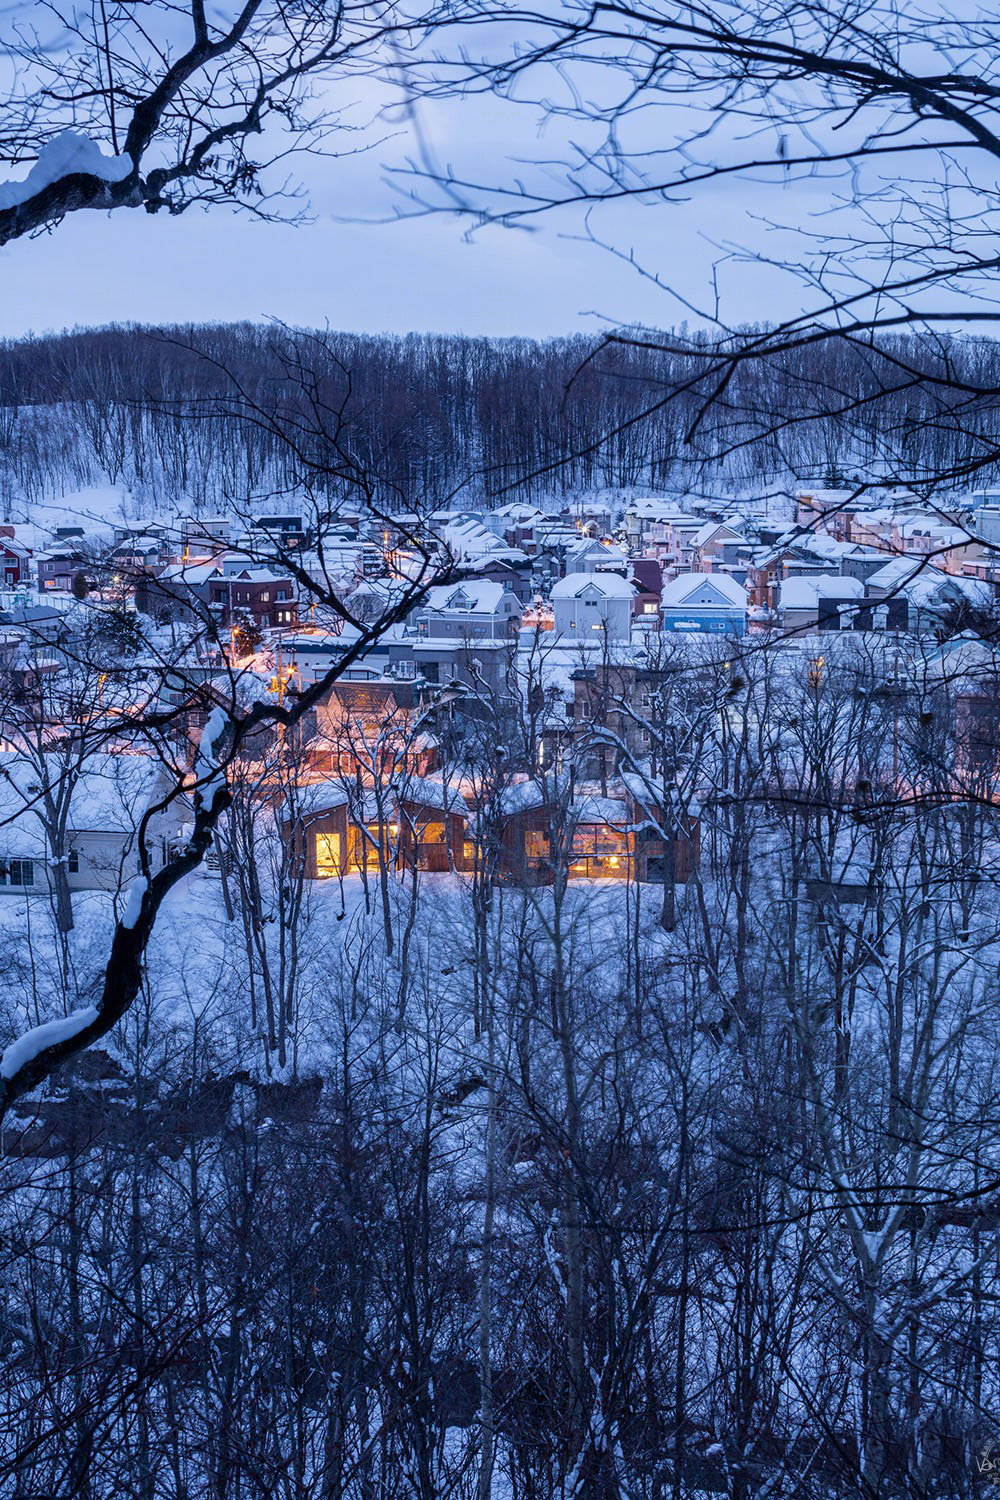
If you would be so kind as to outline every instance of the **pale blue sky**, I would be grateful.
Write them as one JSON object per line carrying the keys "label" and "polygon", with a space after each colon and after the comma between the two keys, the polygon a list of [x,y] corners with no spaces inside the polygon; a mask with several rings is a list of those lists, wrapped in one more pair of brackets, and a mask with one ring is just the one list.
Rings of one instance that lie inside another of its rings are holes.
{"label": "pale blue sky", "polygon": [[[170,322],[275,317],[293,323],[361,331],[429,331],[540,336],[606,327],[609,320],[669,326],[687,315],[683,307],[609,253],[581,240],[582,218],[565,214],[536,221],[533,233],[491,227],[467,238],[467,222],[444,215],[379,225],[339,221],[346,216],[373,218],[399,210],[400,192],[386,181],[384,166],[402,161],[409,144],[402,133],[368,154],[337,162],[305,162],[315,222],[299,227],[261,223],[223,209],[193,210],[175,219],[128,211],[76,214],[49,235],[0,249],[0,333],[8,336],[114,321]],[[651,209],[634,204],[601,211],[596,231],[624,251],[636,250],[647,266],[704,306],[711,267],[723,240],[767,244],[774,239],[748,217],[762,208],[760,191],[733,181],[686,203]],[[532,114],[486,100],[421,117],[436,157],[490,180],[509,180],[527,155],[551,156],[559,144],[536,138]],[[742,265],[727,272],[734,316],[755,319],[787,309],[796,291],[769,273]],[[776,218],[798,217],[807,198],[798,187],[793,196],[771,193]]]}

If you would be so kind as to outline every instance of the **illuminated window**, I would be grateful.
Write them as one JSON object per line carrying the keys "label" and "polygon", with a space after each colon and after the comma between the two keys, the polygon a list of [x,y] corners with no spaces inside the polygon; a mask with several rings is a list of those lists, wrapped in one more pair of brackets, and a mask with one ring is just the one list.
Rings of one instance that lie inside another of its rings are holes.
{"label": "illuminated window", "polygon": [[525,852],[528,859],[548,859],[550,854],[550,848],[548,836],[540,831],[526,831],[525,836]]}
{"label": "illuminated window", "polygon": [[423,844],[444,844],[446,840],[445,826],[443,822],[432,822],[425,825],[418,825],[417,834],[418,841]]}
{"label": "illuminated window", "polygon": [[341,866],[341,839],[339,833],[316,833],[315,838],[315,861],[317,878],[327,878],[339,874]]}

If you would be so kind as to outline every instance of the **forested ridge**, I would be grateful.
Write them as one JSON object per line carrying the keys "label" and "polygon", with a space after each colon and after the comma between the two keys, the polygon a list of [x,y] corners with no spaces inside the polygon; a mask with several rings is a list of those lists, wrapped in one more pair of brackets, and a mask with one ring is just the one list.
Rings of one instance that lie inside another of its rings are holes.
{"label": "forested ridge", "polygon": [[877,351],[848,341],[828,341],[773,356],[740,360],[721,390],[706,338],[683,331],[611,344],[581,336],[549,340],[304,333],[275,326],[243,324],[176,328],[112,327],[0,344],[0,450],[5,498],[35,499],[94,482],[122,483],[163,503],[181,494],[200,506],[233,495],[284,490],[297,478],[287,445],[262,423],[248,426],[236,413],[250,402],[269,417],[286,416],[302,398],[302,372],[314,379],[329,411],[337,414],[353,459],[371,475],[381,504],[499,502],[590,489],[764,489],[796,479],[847,481],[881,475],[920,482],[976,466],[977,482],[988,482],[995,472],[997,348],[992,339],[882,339]]}

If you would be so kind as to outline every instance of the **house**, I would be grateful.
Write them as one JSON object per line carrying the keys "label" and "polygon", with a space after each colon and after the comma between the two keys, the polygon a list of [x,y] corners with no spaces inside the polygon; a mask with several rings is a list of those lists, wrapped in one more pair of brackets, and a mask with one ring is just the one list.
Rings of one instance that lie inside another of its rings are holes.
{"label": "house", "polygon": [[663,581],[661,564],[654,558],[637,558],[632,560],[630,567],[632,581],[635,591],[633,603],[633,615],[635,620],[648,628],[660,629],[660,609]]}
{"label": "house", "polygon": [[889,628],[895,630],[935,630],[947,616],[966,609],[988,609],[994,597],[990,584],[975,579],[949,574],[930,563],[897,556],[868,578],[865,584],[865,599],[887,604],[889,612]]}
{"label": "house", "polygon": [[635,597],[635,586],[617,573],[571,573],[555,584],[551,592],[555,636],[590,641],[612,640],[621,641],[630,639],[633,602]]}
{"label": "house", "polygon": [[297,625],[298,617],[295,589],[292,578],[267,568],[241,565],[237,562],[226,561],[221,574],[217,572],[208,579],[209,608],[227,625],[239,615],[250,615],[259,628],[277,628]]}
{"label": "house", "polygon": [[0,625],[9,627],[11,635],[15,633],[27,646],[52,645],[65,643],[71,633],[67,612],[47,605],[18,605],[0,614]]}
{"label": "house", "polygon": [[795,495],[795,520],[799,527],[814,529],[823,528],[835,536],[846,539],[852,535],[852,520],[858,509],[869,504],[867,500],[858,501],[858,489],[809,487],[798,490]]}
{"label": "house", "polygon": [[43,592],[55,590],[68,592],[73,590],[79,576],[88,590],[96,586],[97,572],[94,561],[78,546],[69,544],[52,548],[36,557],[38,591]]}
{"label": "house", "polygon": [[985,550],[981,542],[964,528],[956,526],[937,516],[918,514],[900,517],[896,520],[894,539],[895,549],[903,555],[933,557],[939,567],[950,573],[960,573],[967,562],[973,564],[984,556]]}
{"label": "house", "polygon": [[0,525],[0,574],[4,588],[13,589],[28,583],[31,576],[31,551],[26,545],[16,539],[14,525]]}
{"label": "house", "polygon": [[626,558],[621,549],[614,545],[597,539],[585,538],[568,547],[565,554],[565,567],[567,573],[595,573],[599,571],[612,571],[625,573],[626,567]]}
{"label": "house", "polygon": [[437,743],[428,726],[421,730],[421,722],[430,694],[423,684],[390,680],[354,681],[340,679],[331,686],[315,708],[315,733],[306,750],[311,768],[334,774],[353,776],[359,773],[384,779],[402,771],[426,776],[437,764]]}
{"label": "house", "polygon": [[853,606],[864,597],[864,587],[861,580],[829,574],[786,578],[780,585],[778,593],[778,612],[782,626],[787,630],[802,630],[838,628],[853,621],[856,611]]}
{"label": "house", "polygon": [[129,574],[144,572],[160,572],[176,556],[176,549],[169,539],[162,535],[137,534],[124,537],[115,546],[109,555],[109,566],[116,571]]}
{"label": "house", "polygon": [[502,584],[476,577],[457,584],[435,586],[428,591],[425,603],[412,612],[411,618],[421,638],[455,641],[512,640],[520,623],[521,605],[517,595]]}
{"label": "house", "polygon": [[629,823],[634,876],[640,883],[663,884],[666,879],[676,884],[686,884],[700,866],[701,840],[700,809],[683,811],[677,818],[672,832],[668,831],[663,787],[653,779],[626,771],[622,776],[626,813]]}
{"label": "house", "polygon": [[253,517],[250,526],[251,535],[257,540],[263,539],[267,543],[280,549],[297,550],[304,546],[307,536],[307,525],[302,516],[294,513],[285,514],[263,514]]}
{"label": "house", "polygon": [[707,574],[694,572],[679,575],[664,586],[661,597],[662,630],[717,634],[721,633],[741,635],[745,632],[748,598],[746,589],[724,573]]}
{"label": "house", "polygon": [[[163,795],[167,777],[158,759],[138,754],[105,754],[89,757],[77,775],[72,757],[45,756],[40,763],[14,752],[0,753],[0,894],[48,894],[54,861],[65,861],[70,891],[89,890],[117,891],[138,872],[137,829],[149,806]],[[145,833],[155,868],[166,861],[171,840],[179,836],[185,810],[175,802],[174,807],[153,814]],[[57,848],[44,820],[44,778],[56,785],[61,774],[75,775],[65,827]]]}
{"label": "house", "polygon": [[558,517],[548,516],[536,524],[535,530],[536,544],[535,564],[537,576],[554,572],[558,577],[566,573],[566,556],[580,545],[580,531],[571,521]]}
{"label": "house", "polygon": [[740,550],[747,548],[747,539],[733,527],[724,523],[710,521],[701,526],[691,537],[679,561],[694,571],[712,572],[723,565],[730,565],[737,562]]}
{"label": "house", "polygon": [[688,525],[692,534],[700,528],[702,521],[681,508],[676,501],[665,498],[649,497],[634,500],[625,511],[624,526],[630,550],[660,554],[672,546],[674,524]]}
{"label": "house", "polygon": [[445,557],[478,574],[489,564],[502,564],[528,575],[531,563],[526,553],[520,548],[509,546],[500,533],[500,522],[494,514],[463,513],[458,515],[438,512],[442,520],[434,535]]}
{"label": "house", "polygon": [[137,583],[135,601],[137,610],[160,620],[174,619],[189,622],[213,619],[217,625],[230,625],[237,616],[251,616],[259,628],[295,626],[298,616],[294,586],[291,578],[264,568],[253,567],[238,559],[227,559],[221,566],[215,561],[188,562],[169,566],[156,577],[145,574]]}
{"label": "house", "polygon": [[185,556],[211,556],[226,548],[233,540],[234,524],[230,517],[222,516],[190,516],[182,519],[180,523],[181,542]]}
{"label": "house", "polygon": [[628,872],[627,812],[623,801],[612,798],[583,798],[578,803],[568,799],[566,788],[544,785],[530,780],[511,784],[500,800],[500,875],[506,883],[533,886],[553,884],[558,864],[564,865],[568,877],[596,877],[625,878]]}
{"label": "house", "polygon": [[658,501],[639,501],[626,512],[625,524],[630,551],[654,557],[662,563],[664,569],[675,573],[692,567],[692,539],[706,528],[704,518],[679,507],[674,502]]}
{"label": "house", "polygon": [[376,798],[373,787],[350,788],[339,780],[314,781],[292,791],[281,812],[284,835],[298,847],[307,880],[322,880],[357,873],[383,863],[396,870],[418,870],[435,873],[471,869],[472,853],[468,837],[469,813],[457,789],[429,779],[405,775]]}
{"label": "house", "polygon": [[[567,788],[527,781],[511,785],[501,799],[500,872],[506,883],[534,886],[552,884],[560,864],[568,879],[637,879],[661,884],[667,869],[677,884],[687,881],[698,864],[699,837],[696,817],[685,818],[683,828],[673,838],[664,834],[662,814],[655,818],[648,810],[649,794],[639,794],[626,782],[617,796],[585,795],[567,799]],[[553,800],[546,800],[546,789]]]}
{"label": "house", "polygon": [[536,507],[518,502],[513,502],[498,509],[495,514],[501,528],[501,533],[508,546],[522,550],[529,556],[534,553],[536,546],[535,534],[538,523],[544,519],[544,513]]}

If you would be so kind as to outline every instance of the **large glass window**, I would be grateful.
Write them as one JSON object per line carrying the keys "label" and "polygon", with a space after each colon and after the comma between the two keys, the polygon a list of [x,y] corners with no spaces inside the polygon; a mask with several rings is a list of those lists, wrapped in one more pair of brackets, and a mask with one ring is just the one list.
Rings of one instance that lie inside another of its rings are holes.
{"label": "large glass window", "polygon": [[620,855],[627,852],[626,838],[620,830],[605,824],[580,824],[574,831],[572,846],[573,856],[590,855]]}
{"label": "large glass window", "polygon": [[8,885],[20,887],[32,887],[34,883],[34,868],[32,860],[15,859],[0,860],[0,885]]}

